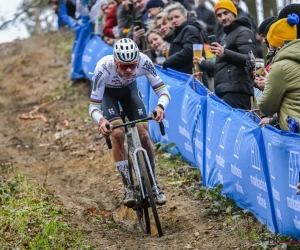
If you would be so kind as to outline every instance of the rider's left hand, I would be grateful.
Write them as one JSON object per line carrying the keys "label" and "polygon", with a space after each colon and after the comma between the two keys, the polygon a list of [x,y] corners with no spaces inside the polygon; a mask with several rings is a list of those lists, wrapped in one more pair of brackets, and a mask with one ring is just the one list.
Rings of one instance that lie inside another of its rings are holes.
{"label": "rider's left hand", "polygon": [[151,115],[153,119],[159,123],[164,119],[165,115],[164,111],[161,107],[157,106],[156,105],[155,109],[157,113],[156,117],[154,117],[153,112]]}

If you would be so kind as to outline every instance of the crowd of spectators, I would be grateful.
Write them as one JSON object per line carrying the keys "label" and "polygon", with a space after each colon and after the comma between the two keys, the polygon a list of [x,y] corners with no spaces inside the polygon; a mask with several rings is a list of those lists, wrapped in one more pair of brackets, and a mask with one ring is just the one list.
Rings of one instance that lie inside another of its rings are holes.
{"label": "crowd of spectators", "polygon": [[[59,1],[64,1],[69,16],[77,20],[82,16],[89,16],[94,24],[93,34],[100,36],[108,45],[113,46],[116,40],[127,37],[133,39],[137,44],[140,50],[149,56],[156,63],[161,65],[163,69],[169,68],[192,75],[196,62],[203,73],[202,80],[203,84],[230,106],[246,110],[252,110],[256,102],[262,118],[260,125],[270,124],[287,131],[299,133],[300,109],[300,89],[298,85],[300,77],[296,72],[299,62],[298,52],[300,47],[298,40],[300,36],[299,27],[300,4],[291,4],[287,6],[276,16],[267,17],[258,27],[251,14],[241,8],[240,0],[220,0],[215,4],[213,9],[209,8],[206,0],[74,0],[50,0],[49,3],[55,12],[59,13]],[[193,44],[208,44],[210,35],[216,35],[216,42],[211,43],[209,52],[214,54],[213,60],[206,57],[208,51],[203,50],[202,57],[193,57]],[[258,74],[255,70],[255,58],[265,58],[266,65],[265,70]],[[263,45],[268,49],[267,55],[263,55]],[[208,84],[213,81],[213,87]]]}

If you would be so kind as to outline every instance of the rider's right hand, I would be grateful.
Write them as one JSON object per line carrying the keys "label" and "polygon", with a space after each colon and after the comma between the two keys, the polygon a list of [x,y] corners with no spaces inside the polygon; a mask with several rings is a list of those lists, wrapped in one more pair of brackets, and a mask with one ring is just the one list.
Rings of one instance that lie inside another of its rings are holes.
{"label": "rider's right hand", "polygon": [[[100,124],[99,131],[104,137],[109,137],[109,136],[112,132],[112,126],[105,118],[101,118],[100,120]],[[110,126],[110,129],[107,129],[106,126],[107,122]]]}

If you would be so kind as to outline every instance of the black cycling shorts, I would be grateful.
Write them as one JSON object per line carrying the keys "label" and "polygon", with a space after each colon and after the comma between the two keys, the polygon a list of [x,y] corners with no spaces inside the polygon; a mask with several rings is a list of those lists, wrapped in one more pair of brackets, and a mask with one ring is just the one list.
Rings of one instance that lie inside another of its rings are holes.
{"label": "black cycling shorts", "polygon": [[137,83],[138,82],[134,81],[127,86],[122,88],[112,88],[106,87],[104,93],[103,99],[102,101],[101,108],[103,112],[103,116],[110,122],[120,119],[120,107],[118,103],[120,103],[123,110],[130,121],[145,118],[147,117],[145,106],[143,102],[141,94],[137,87]]}

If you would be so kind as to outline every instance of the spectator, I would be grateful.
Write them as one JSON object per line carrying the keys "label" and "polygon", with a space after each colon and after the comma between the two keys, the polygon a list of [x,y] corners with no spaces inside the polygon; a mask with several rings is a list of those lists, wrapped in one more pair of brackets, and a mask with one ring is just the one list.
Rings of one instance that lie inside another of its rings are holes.
{"label": "spectator", "polygon": [[[203,44],[207,41],[202,32],[202,28],[195,18],[191,16],[188,17],[188,13],[186,9],[179,3],[175,3],[166,7],[164,11],[167,13],[174,29],[174,37],[170,45],[169,56],[167,60],[163,64],[163,68],[171,68],[178,71],[190,74],[192,74],[193,64],[193,44]],[[202,78],[205,86],[208,86],[208,78],[206,72]]]}
{"label": "spectator", "polygon": [[103,36],[103,31],[104,25],[107,19],[107,16],[109,12],[108,2],[105,0],[105,2],[104,0],[100,6],[100,11],[96,20],[94,29],[94,33],[98,35]]}
{"label": "spectator", "polygon": [[151,57],[152,61],[157,61],[155,60],[159,57],[165,57],[164,49],[163,48],[169,47],[169,44],[164,41],[161,33],[157,30],[149,30],[146,34],[146,39],[150,46],[151,50]]}
{"label": "spectator", "polygon": [[117,26],[118,25],[117,18],[117,9],[118,5],[116,1],[113,0],[109,0],[108,3],[109,11],[109,15],[108,13],[107,19],[104,25],[103,31],[103,35],[111,38],[115,38],[114,35],[113,31],[113,27]]}
{"label": "spectator", "polygon": [[162,11],[165,6],[164,2],[161,0],[149,0],[146,5],[146,10],[148,13],[148,18],[153,19],[153,18],[157,16],[156,15]]}
{"label": "spectator", "polygon": [[208,71],[214,67],[214,88],[217,96],[232,107],[248,110],[251,110],[251,96],[253,96],[253,84],[252,80],[245,69],[246,63],[249,58],[248,52],[253,51],[254,53],[256,48],[254,35],[251,29],[251,25],[247,17],[243,17],[237,18],[237,10],[230,0],[221,0],[214,5],[214,13],[219,23],[224,27],[224,31],[226,35],[224,39],[220,44],[216,42],[212,43],[211,50],[216,56],[216,61],[211,61],[201,58],[199,62],[202,69]]}
{"label": "spectator", "polygon": [[300,183],[298,183],[297,186],[297,190],[296,194],[299,195],[300,193]]}
{"label": "spectator", "polygon": [[159,30],[162,35],[164,40],[169,43],[173,40],[174,34],[174,30],[170,21],[168,17],[168,14],[164,11],[162,12],[160,12],[156,17],[154,21],[155,28]]}
{"label": "spectator", "polygon": [[148,14],[146,10],[146,7],[148,0],[133,0],[133,2],[136,8],[139,10],[140,14],[135,17],[134,21],[138,21],[142,24],[142,28],[136,25],[134,23],[131,29],[133,31],[129,33],[128,37],[133,39],[139,47],[140,50],[144,51],[146,48],[146,43],[144,37],[145,33],[147,29],[146,25],[148,18]]}
{"label": "spectator", "polygon": [[258,33],[262,40],[263,41],[261,42],[266,44],[266,37],[267,31],[266,33],[267,29],[266,31],[267,26],[277,18],[276,16],[271,16],[263,20],[263,22],[259,25],[258,29]]}
{"label": "spectator", "polygon": [[213,12],[206,7],[205,4],[206,0],[198,0],[198,7],[195,9],[194,9],[197,15],[197,18],[200,23],[206,30],[209,36],[210,35],[214,35],[216,31],[217,23]]}
{"label": "spectator", "polygon": [[237,9],[238,17],[240,17],[244,16],[249,18],[251,24],[251,28],[255,36],[256,44],[256,54],[258,58],[262,58],[263,56],[262,45],[261,40],[262,40],[258,33],[258,29],[257,24],[254,17],[248,12],[243,11],[242,8],[239,7],[240,1],[241,0],[232,0],[233,3]]}
{"label": "spectator", "polygon": [[117,13],[117,20],[120,33],[120,38],[125,38],[129,32],[133,22],[134,21],[138,11],[133,4],[132,0],[122,0],[121,3],[120,8],[118,8]]}
{"label": "spectator", "polygon": [[[299,104],[300,100],[300,88],[299,83],[300,79],[300,75],[295,73],[299,71],[299,64],[300,62],[298,52],[300,48],[300,42],[297,38],[297,28],[296,26],[299,22],[299,17],[295,13],[285,18],[279,20],[271,25],[270,29],[267,35],[267,39],[271,50],[279,50],[272,62],[272,67],[269,73],[264,91],[258,103],[259,108],[264,114],[269,115],[278,114],[279,125],[282,130],[290,131],[299,133],[299,127],[295,130],[291,129],[290,123],[291,119],[295,120],[298,124],[300,120],[300,108]],[[288,44],[284,46],[287,41],[293,41]]]}

